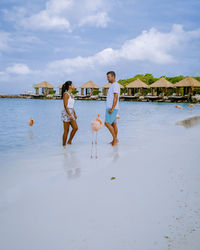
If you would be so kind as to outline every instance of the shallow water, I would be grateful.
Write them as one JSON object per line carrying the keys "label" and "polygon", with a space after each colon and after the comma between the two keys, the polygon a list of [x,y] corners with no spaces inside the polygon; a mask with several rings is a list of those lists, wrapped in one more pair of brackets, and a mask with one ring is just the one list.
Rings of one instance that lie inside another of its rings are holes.
{"label": "shallow water", "polygon": [[[2,226],[0,230],[0,241],[4,249],[102,249],[138,250],[165,249],[184,249],[197,250],[200,243],[200,200],[199,135],[200,127],[198,123],[187,129],[183,126],[177,126],[176,123],[200,115],[200,105],[190,108],[188,104],[181,104],[182,109],[174,108],[175,104],[155,103],[121,102],[119,114],[121,118],[118,122],[120,144],[114,148],[107,143],[112,140],[105,127],[98,132],[98,159],[90,159],[92,133],[90,129],[90,121],[95,118],[98,112],[104,121],[105,102],[91,101],[77,101],[75,107],[78,117],[78,123],[79,129],[72,146],[67,146],[64,150],[61,145],[63,129],[60,114],[63,106],[61,100],[0,99],[0,222]],[[27,126],[31,116],[35,122],[33,127]]]}

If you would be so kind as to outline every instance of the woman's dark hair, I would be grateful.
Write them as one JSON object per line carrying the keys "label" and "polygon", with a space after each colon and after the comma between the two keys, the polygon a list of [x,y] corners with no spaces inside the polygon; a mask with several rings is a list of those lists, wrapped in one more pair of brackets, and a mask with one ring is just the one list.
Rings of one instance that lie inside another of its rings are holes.
{"label": "woman's dark hair", "polygon": [[72,81],[66,81],[62,86],[62,90],[61,97],[62,99],[65,92],[66,91],[68,91],[70,85],[72,85]]}

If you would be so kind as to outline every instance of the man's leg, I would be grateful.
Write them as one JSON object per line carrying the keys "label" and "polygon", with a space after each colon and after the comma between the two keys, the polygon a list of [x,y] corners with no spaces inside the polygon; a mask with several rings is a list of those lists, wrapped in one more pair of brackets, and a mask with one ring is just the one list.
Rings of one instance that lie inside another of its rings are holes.
{"label": "man's leg", "polygon": [[117,124],[115,123],[116,122],[112,123],[112,126],[114,130],[115,136],[115,138],[113,138],[112,145],[113,146],[115,146],[118,142],[117,136],[118,132]]}
{"label": "man's leg", "polygon": [[113,141],[111,143],[113,146],[117,144],[118,142],[118,140],[116,136],[116,131],[114,129],[113,125],[110,124],[105,122],[105,126],[108,128],[110,132],[113,137]]}
{"label": "man's leg", "polygon": [[107,127],[111,134],[113,138],[114,141],[115,138],[115,133],[114,129],[112,125],[106,122],[105,123],[106,128]]}
{"label": "man's leg", "polygon": [[115,122],[113,123],[112,124],[112,125],[114,129],[116,139],[118,140],[117,135],[118,137],[118,132],[117,123]]}

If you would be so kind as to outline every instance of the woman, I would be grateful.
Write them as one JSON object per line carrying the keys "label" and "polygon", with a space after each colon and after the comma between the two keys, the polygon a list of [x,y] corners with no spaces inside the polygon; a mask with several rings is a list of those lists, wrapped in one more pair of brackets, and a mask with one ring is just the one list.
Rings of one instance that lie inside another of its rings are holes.
{"label": "woman", "polygon": [[[66,144],[66,140],[68,145],[69,144],[72,144],[72,140],[74,136],[78,129],[77,123],[76,122],[77,116],[74,109],[74,102],[75,102],[72,94],[70,93],[72,92],[74,88],[72,84],[72,81],[67,81],[63,84],[62,89],[62,97],[64,105],[64,109],[62,112],[62,120],[64,125],[63,142],[63,146],[67,145]],[[69,139],[67,140],[69,129],[69,128],[71,124],[72,129]]]}

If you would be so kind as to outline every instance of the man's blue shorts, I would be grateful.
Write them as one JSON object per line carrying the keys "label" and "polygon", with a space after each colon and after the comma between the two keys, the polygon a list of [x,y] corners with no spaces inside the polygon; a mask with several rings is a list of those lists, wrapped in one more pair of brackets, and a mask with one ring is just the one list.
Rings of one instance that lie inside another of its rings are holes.
{"label": "man's blue shorts", "polygon": [[109,123],[110,124],[118,122],[117,121],[116,117],[118,112],[118,109],[114,109],[112,113],[110,114],[108,111],[111,109],[109,108],[106,109],[105,118],[105,123]]}

